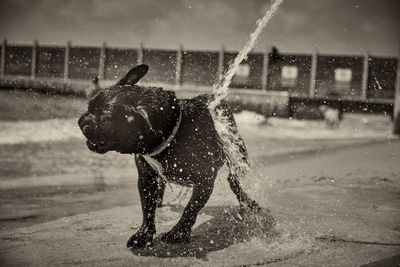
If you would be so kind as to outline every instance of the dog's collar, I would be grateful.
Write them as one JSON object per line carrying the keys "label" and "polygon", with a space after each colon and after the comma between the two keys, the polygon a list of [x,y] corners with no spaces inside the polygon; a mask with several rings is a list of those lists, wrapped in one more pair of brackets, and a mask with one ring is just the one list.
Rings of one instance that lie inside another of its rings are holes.
{"label": "dog's collar", "polygon": [[148,154],[145,154],[146,156],[151,157],[155,156],[159,154],[163,151],[170,145],[178,130],[180,126],[182,118],[182,111],[183,110],[179,109],[180,111],[178,120],[172,132],[168,138],[152,152]]}

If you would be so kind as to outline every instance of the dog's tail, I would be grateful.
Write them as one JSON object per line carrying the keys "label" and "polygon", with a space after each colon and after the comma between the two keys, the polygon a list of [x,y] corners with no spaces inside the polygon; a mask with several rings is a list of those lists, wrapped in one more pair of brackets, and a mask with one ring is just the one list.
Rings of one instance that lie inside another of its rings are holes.
{"label": "dog's tail", "polygon": [[258,204],[245,193],[241,187],[240,182],[240,178],[244,177],[248,171],[250,166],[248,159],[247,149],[243,140],[239,134],[235,120],[227,104],[223,101],[216,108],[213,116],[214,122],[218,135],[219,135],[220,145],[224,153],[229,171],[228,179],[231,189],[235,194],[241,206],[245,206],[248,208],[254,209],[258,208]]}

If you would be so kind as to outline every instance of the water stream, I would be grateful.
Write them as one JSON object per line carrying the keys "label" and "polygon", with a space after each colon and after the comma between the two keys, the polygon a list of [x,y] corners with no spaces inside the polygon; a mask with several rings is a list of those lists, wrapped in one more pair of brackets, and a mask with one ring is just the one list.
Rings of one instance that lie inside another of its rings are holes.
{"label": "water stream", "polygon": [[229,86],[240,64],[243,60],[247,59],[249,52],[253,49],[256,44],[258,38],[261,33],[280,6],[283,0],[274,0],[270,8],[262,18],[257,21],[257,26],[254,32],[250,36],[249,40],[247,42],[236,57],[234,61],[230,65],[227,72],[223,76],[219,82],[215,84],[213,90],[213,94],[215,98],[209,105],[210,110],[213,111],[218,106],[221,101],[227,97],[229,90]]}
{"label": "water stream", "polygon": [[271,6],[262,18],[257,21],[257,26],[254,32],[251,34],[249,39],[229,67],[227,72],[223,76],[218,83],[215,84],[212,92],[214,99],[210,102],[208,107],[213,118],[215,127],[220,137],[223,144],[223,149],[224,149],[231,167],[231,172],[233,171],[238,177],[242,177],[248,172],[249,164],[243,154],[241,147],[244,147],[243,141],[240,136],[234,124],[229,119],[222,109],[218,108],[222,100],[226,98],[229,92],[229,86],[241,62],[247,58],[249,53],[254,47],[258,38],[283,1],[284,0],[273,0]]}

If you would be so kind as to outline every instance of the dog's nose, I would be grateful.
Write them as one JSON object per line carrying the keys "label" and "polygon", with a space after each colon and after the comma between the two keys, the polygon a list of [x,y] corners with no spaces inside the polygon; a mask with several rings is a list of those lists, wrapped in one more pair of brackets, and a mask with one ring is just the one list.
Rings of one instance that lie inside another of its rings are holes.
{"label": "dog's nose", "polygon": [[90,130],[88,125],[85,125],[82,130],[83,134],[86,135],[89,133],[89,129]]}
{"label": "dog's nose", "polygon": [[78,121],[78,124],[81,129],[82,130],[84,129],[82,128],[86,125],[93,123],[94,120],[94,116],[91,114],[87,112],[81,116]]}
{"label": "dog's nose", "polygon": [[85,120],[86,114],[85,114],[81,116],[78,121],[78,124],[81,129],[83,129]]}

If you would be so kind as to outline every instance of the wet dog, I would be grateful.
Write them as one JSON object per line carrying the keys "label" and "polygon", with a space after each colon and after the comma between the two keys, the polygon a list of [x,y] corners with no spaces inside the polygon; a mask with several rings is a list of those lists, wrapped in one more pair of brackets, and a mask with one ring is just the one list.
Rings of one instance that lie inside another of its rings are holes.
{"label": "wet dog", "polygon": [[[204,206],[212,193],[218,170],[227,162],[229,169],[228,180],[241,205],[254,210],[259,208],[256,202],[250,199],[240,186],[237,171],[232,163],[221,139],[215,128],[213,119],[208,108],[208,104],[213,95],[201,95],[191,99],[177,99],[175,92],[152,87],[139,86],[135,84],[147,73],[148,69],[147,65],[139,65],[130,70],[122,79],[113,86],[98,90],[89,102],[88,111],[80,117],[78,124],[87,139],[87,145],[90,150],[99,153],[114,151],[125,154],[134,154],[136,164],[139,176],[138,186],[143,214],[142,227],[128,239],[127,247],[143,247],[151,244],[156,233],[155,222],[156,206],[161,204],[166,181],[193,187],[192,195],[178,223],[167,233],[162,236],[161,240],[170,243],[178,243],[188,241],[198,213]],[[226,103],[222,102],[217,108],[226,115],[233,130],[237,132],[236,126],[233,116]],[[238,138],[235,145],[241,156],[241,161],[247,164],[247,152],[242,139]]]}

